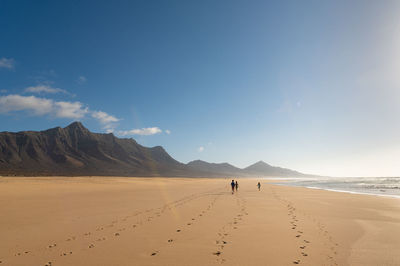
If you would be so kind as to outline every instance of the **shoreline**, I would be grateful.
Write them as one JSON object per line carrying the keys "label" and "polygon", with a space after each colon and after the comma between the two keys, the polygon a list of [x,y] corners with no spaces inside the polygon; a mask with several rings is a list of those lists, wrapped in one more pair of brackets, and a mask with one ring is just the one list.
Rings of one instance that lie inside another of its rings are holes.
{"label": "shoreline", "polygon": [[395,238],[400,234],[400,206],[398,198],[377,197],[348,193],[340,193],[318,189],[263,183],[259,192],[255,185],[260,179],[239,178],[239,190],[232,195],[229,185],[230,178],[137,178],[115,177],[62,177],[58,178],[46,177],[19,178],[3,177],[0,182],[0,234],[4,240],[0,244],[0,257],[1,265],[51,265],[182,265],[337,265],[400,265],[397,252],[400,248],[400,239]]}
{"label": "shoreline", "polygon": [[310,189],[321,190],[335,192],[342,193],[346,193],[360,195],[375,196],[380,197],[391,198],[400,199],[400,195],[382,194],[375,193],[361,192],[353,191],[349,190],[345,190],[333,189],[325,188],[310,186],[292,185],[288,184],[274,183],[269,183],[271,184],[281,186],[298,187]]}

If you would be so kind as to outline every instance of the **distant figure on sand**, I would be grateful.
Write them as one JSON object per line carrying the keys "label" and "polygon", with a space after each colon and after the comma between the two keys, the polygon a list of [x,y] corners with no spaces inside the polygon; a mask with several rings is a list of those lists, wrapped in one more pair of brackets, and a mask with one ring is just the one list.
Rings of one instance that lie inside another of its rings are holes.
{"label": "distant figure on sand", "polygon": [[234,193],[235,185],[234,179],[233,181],[232,179],[231,185],[232,191],[232,195]]}
{"label": "distant figure on sand", "polygon": [[261,184],[259,183],[261,182],[258,182],[257,186],[260,192],[260,190]]}
{"label": "distant figure on sand", "polygon": [[235,184],[236,192],[238,189],[238,182],[236,180]]}

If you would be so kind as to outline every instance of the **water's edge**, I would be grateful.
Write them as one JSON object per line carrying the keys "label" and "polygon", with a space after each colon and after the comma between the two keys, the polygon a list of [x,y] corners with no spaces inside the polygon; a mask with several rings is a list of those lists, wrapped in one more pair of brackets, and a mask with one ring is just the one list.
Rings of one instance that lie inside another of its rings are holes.
{"label": "water's edge", "polygon": [[372,178],[323,178],[319,179],[311,178],[305,178],[301,179],[297,178],[265,178],[265,180],[271,181],[270,184],[285,186],[299,187],[303,187],[311,189],[316,189],[336,192],[366,195],[395,198],[400,199],[400,177],[393,177],[389,178],[385,177],[376,177]]}

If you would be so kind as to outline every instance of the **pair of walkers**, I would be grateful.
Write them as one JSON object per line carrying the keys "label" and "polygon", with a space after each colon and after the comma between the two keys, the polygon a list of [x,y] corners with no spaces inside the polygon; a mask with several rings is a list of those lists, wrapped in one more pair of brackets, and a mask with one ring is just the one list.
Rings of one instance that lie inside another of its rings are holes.
{"label": "pair of walkers", "polygon": [[[232,189],[232,195],[235,191],[236,188],[236,192],[239,186],[238,182],[232,179],[231,185]],[[259,182],[257,183],[258,191],[262,190],[261,189],[261,183]]]}
{"label": "pair of walkers", "polygon": [[[234,192],[236,188],[236,192],[238,189],[238,182],[233,180],[231,181],[232,195]],[[261,185],[259,181],[257,185],[259,191],[260,191]]]}
{"label": "pair of walkers", "polygon": [[231,185],[232,191],[232,195],[234,192],[236,188],[236,192],[238,189],[238,182],[233,180],[232,179]]}

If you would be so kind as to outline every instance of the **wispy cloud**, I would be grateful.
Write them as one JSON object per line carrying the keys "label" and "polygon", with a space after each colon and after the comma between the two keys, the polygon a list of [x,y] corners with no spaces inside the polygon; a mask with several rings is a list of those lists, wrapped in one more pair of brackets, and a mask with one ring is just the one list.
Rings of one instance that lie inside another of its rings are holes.
{"label": "wispy cloud", "polygon": [[4,58],[0,58],[0,68],[13,69],[14,69],[15,65],[15,60],[11,58],[6,58],[2,57]]}
{"label": "wispy cloud", "polygon": [[203,152],[204,151],[204,147],[202,146],[201,145],[198,149],[198,152]]}
{"label": "wispy cloud", "polygon": [[81,103],[77,102],[55,101],[51,99],[41,98],[33,96],[8,95],[6,96],[0,96],[0,113],[4,114],[9,113],[20,111],[28,111],[35,115],[47,115],[54,116],[58,118],[64,118],[79,119],[84,117],[87,112],[88,114],[88,108]]}
{"label": "wispy cloud", "polygon": [[77,80],[78,84],[83,84],[87,82],[87,78],[84,76],[79,76]]}
{"label": "wispy cloud", "polygon": [[[0,96],[0,114],[6,114],[25,113],[26,115],[37,116],[45,116],[54,118],[58,118],[81,119],[89,116],[98,121],[102,126],[106,133],[110,133],[114,132],[117,124],[121,119],[100,110],[94,111],[90,110],[86,105],[78,101],[57,101],[53,99],[43,97],[19,95],[17,94],[11,94],[9,95]],[[122,131],[118,131],[117,134],[122,136],[133,135],[151,135],[158,134],[163,132],[159,127],[150,127],[149,128],[145,128]],[[49,93],[53,93],[48,90],[55,89],[47,86],[42,86],[42,88],[25,90],[25,91],[30,92],[34,91],[39,92],[45,91]],[[166,130],[166,134],[170,134],[170,130]]]}
{"label": "wispy cloud", "polygon": [[91,111],[91,116],[99,121],[103,126],[107,133],[111,133],[114,132],[115,127],[115,123],[116,123],[121,120],[119,119],[114,116],[108,114],[108,113],[101,111],[93,111],[92,113]]}
{"label": "wispy cloud", "polygon": [[122,131],[118,131],[118,135],[124,136],[131,135],[152,135],[162,133],[162,131],[160,128],[156,127],[150,127],[150,128],[132,129],[133,130]]}
{"label": "wispy cloud", "polygon": [[92,113],[92,117],[98,120],[102,123],[104,124],[116,122],[120,121],[121,120],[117,118],[102,111],[93,111]]}
{"label": "wispy cloud", "polygon": [[42,94],[40,93],[45,93],[54,94],[59,93],[70,94],[67,91],[59,88],[54,88],[49,85],[39,85],[35,86],[32,86],[25,89],[24,92]]}
{"label": "wispy cloud", "polygon": [[7,95],[8,96],[0,96],[0,113],[8,113],[16,111],[31,111],[35,115],[42,115],[51,113],[53,108],[53,104],[54,104],[52,100],[39,98],[32,96],[8,95]]}
{"label": "wispy cloud", "polygon": [[165,129],[165,133],[169,135],[170,133],[171,135],[171,131],[167,129],[166,131]]}
{"label": "wispy cloud", "polygon": [[285,99],[277,110],[278,113],[284,113],[289,114],[297,110],[297,109],[302,107],[302,102],[299,100],[295,102],[291,101],[286,99],[286,101]]}
{"label": "wispy cloud", "polygon": [[0,93],[7,93],[7,90],[3,89],[2,90],[1,88]]}
{"label": "wispy cloud", "polygon": [[54,108],[56,116],[56,117],[65,118],[83,118],[88,111],[89,111],[87,107],[85,108],[82,103],[78,102],[70,102],[61,101],[57,102],[54,102]]}

